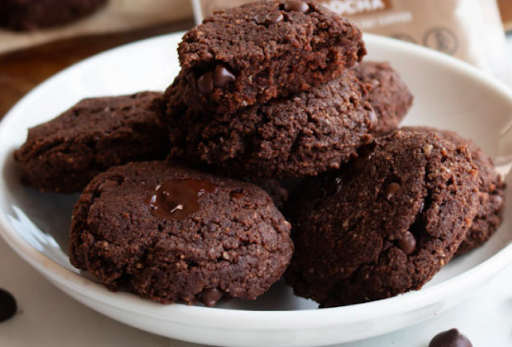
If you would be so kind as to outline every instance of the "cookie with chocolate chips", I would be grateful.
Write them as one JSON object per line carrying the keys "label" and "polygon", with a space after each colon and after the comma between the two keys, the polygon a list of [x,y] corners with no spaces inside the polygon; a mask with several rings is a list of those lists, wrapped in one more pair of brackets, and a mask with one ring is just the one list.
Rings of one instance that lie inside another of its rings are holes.
{"label": "cookie with chocolate chips", "polygon": [[290,236],[290,225],[277,209],[268,194],[255,185],[200,172],[166,162],[139,162],[113,168],[95,177],[85,189],[74,209],[71,230],[70,258],[73,265],[90,273],[111,290],[124,288],[145,298],[165,303],[184,302],[190,304],[201,302],[208,306],[212,306],[221,299],[237,298],[253,300],[267,291],[283,274],[292,256],[293,246]]}
{"label": "cookie with chocolate chips", "polygon": [[293,217],[294,229],[292,237],[296,248],[292,262],[285,278],[297,294],[318,301],[322,307],[328,307],[352,304],[385,298],[409,291],[419,289],[437,273],[453,256],[464,239],[479,207],[478,198],[478,173],[465,146],[458,146],[435,135],[419,132],[397,130],[389,135],[376,140],[374,145],[361,150],[360,157],[341,170],[318,177],[306,180],[291,199],[296,210]]}
{"label": "cookie with chocolate chips", "polygon": [[503,214],[505,206],[505,184],[501,176],[496,172],[493,162],[481,148],[474,142],[461,136],[454,132],[441,130],[425,127],[414,127],[412,128],[404,128],[404,130],[419,131],[435,134],[444,139],[450,141],[459,146],[467,146],[471,154],[472,160],[478,169],[479,177],[479,197],[480,207],[466,238],[459,248],[456,255],[462,255],[482,245],[490,239],[501,224],[503,220]]}
{"label": "cookie with chocolate chips", "polygon": [[181,67],[180,78],[183,82],[182,94],[187,105],[196,110],[224,113],[232,113],[241,108],[298,92],[308,90],[312,87],[339,77],[343,70],[359,62],[366,53],[360,29],[353,23],[314,1],[260,1],[217,12],[211,17],[205,19],[202,24],[186,33],[178,49]]}
{"label": "cookie with chocolate chips", "polygon": [[372,131],[375,136],[382,136],[396,129],[411,107],[413,102],[413,96],[407,86],[396,71],[386,62],[366,62],[366,61],[354,68],[358,77],[363,83],[367,83],[371,86],[371,90],[366,99],[373,107],[378,121]]}
{"label": "cookie with chocolate chips", "polygon": [[354,70],[346,69],[341,77],[306,92],[299,93],[285,99],[276,99],[264,104],[259,104],[244,108],[233,114],[194,111],[181,100],[184,94],[179,76],[173,87],[169,88],[159,107],[166,113],[161,119],[168,127],[172,146],[171,157],[206,164],[228,175],[249,178],[259,177],[282,178],[291,178],[315,175],[329,170],[336,169],[356,153],[357,148],[370,142],[372,138],[370,132],[376,121],[375,115],[371,106],[365,99],[368,94],[367,85],[359,81]]}
{"label": "cookie with chocolate chips", "polygon": [[163,159],[169,154],[170,147],[166,128],[158,120],[157,113],[151,106],[155,98],[161,96],[159,92],[142,92],[132,95],[84,99],[54,119],[29,129],[27,140],[15,154],[15,159],[21,168],[22,182],[41,191],[48,192],[67,193],[80,192],[92,178],[110,167],[125,164],[132,161]]}

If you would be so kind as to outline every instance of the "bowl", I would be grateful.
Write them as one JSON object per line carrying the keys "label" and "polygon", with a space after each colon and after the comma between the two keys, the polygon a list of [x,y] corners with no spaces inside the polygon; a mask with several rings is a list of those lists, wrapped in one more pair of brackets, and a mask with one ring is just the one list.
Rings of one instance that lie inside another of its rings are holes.
{"label": "bowl", "polygon": [[[44,194],[20,185],[18,169],[13,159],[13,151],[25,141],[28,128],[50,119],[85,97],[126,94],[144,90],[162,90],[170,84],[179,71],[176,49],[182,34],[172,34],[138,42],[105,52],[68,68],[42,84],[21,100],[6,116],[0,124],[0,233],[17,253],[60,289],[82,303],[107,316],[132,326],[157,334],[196,343],[227,346],[318,346],[360,340],[400,329],[427,319],[462,302],[512,261],[511,203],[506,208],[504,224],[486,245],[449,263],[423,289],[383,300],[337,308],[319,309],[317,303],[294,296],[290,288],[279,282],[266,294],[252,302],[233,300],[213,308],[176,304],[167,306],[141,299],[133,294],[110,292],[92,278],[70,265],[67,254],[71,208],[79,195]],[[498,169],[510,182],[509,170],[512,164],[512,93],[508,88],[467,64],[428,49],[387,38],[365,35],[369,53],[367,60],[389,61],[399,72],[415,96],[414,105],[403,125],[425,125],[455,131],[474,140],[494,159]],[[512,201],[510,189],[506,197]]]}

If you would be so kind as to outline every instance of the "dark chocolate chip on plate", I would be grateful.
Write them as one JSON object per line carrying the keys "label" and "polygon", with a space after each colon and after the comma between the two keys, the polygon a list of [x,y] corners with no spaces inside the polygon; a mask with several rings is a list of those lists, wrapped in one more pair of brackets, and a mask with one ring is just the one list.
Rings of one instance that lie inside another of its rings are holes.
{"label": "dark chocolate chip on plate", "polygon": [[211,289],[208,289],[202,292],[201,298],[205,306],[209,307],[213,307],[223,296],[223,292],[215,288]]}
{"label": "dark chocolate chip on plate", "polygon": [[15,299],[12,294],[2,289],[0,289],[0,322],[3,322],[8,320],[14,316],[16,314],[17,310],[17,304]]}
{"label": "dark chocolate chip on plate", "polygon": [[460,333],[457,329],[453,329],[440,333],[433,338],[430,343],[428,347],[472,347],[472,345],[468,338]]}

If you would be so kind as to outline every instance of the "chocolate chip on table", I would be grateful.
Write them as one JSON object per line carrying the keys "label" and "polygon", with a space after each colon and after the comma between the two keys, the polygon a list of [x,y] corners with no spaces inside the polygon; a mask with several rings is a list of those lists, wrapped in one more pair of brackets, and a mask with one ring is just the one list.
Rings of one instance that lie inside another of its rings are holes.
{"label": "chocolate chip on table", "polygon": [[203,304],[208,307],[213,307],[223,296],[223,292],[215,288],[212,289],[208,289],[202,292],[201,297]]}
{"label": "chocolate chip on table", "polygon": [[385,190],[385,196],[388,201],[392,199],[395,195],[397,193],[401,190],[401,188],[400,184],[393,182],[388,185]]}
{"label": "chocolate chip on table", "polygon": [[14,316],[16,314],[17,310],[17,304],[15,299],[12,294],[2,289],[0,289],[0,322],[3,322],[8,320]]}
{"label": "chocolate chip on table", "polygon": [[472,347],[471,343],[466,336],[462,335],[457,329],[452,329],[441,333],[435,336],[430,342],[429,347]]}
{"label": "chocolate chip on table", "polygon": [[225,67],[221,65],[217,65],[214,71],[213,76],[213,83],[215,87],[222,87],[230,83],[235,81],[236,79],[235,75],[231,72]]}
{"label": "chocolate chip on table", "polygon": [[175,179],[173,180],[168,180],[156,188],[155,192],[149,199],[149,206],[152,214],[156,217],[164,219],[181,220],[198,211],[201,207],[198,198],[207,193],[215,192],[216,186],[206,179],[202,180],[186,179]]}
{"label": "chocolate chip on table", "polygon": [[255,17],[255,21],[259,24],[269,25],[278,23],[283,21],[285,19],[284,18],[283,14],[279,11],[280,12],[262,13]]}
{"label": "chocolate chip on table", "polygon": [[201,93],[204,94],[210,94],[213,92],[214,86],[214,82],[213,73],[214,72],[210,71],[204,74],[198,78],[197,83],[198,88]]}
{"label": "chocolate chip on table", "polygon": [[284,10],[287,11],[296,11],[306,13],[309,9],[309,5],[302,1],[294,0],[288,0],[284,2]]}
{"label": "chocolate chip on table", "polygon": [[413,234],[409,231],[407,231],[399,242],[399,247],[408,255],[412,254],[414,251],[416,247],[416,240]]}

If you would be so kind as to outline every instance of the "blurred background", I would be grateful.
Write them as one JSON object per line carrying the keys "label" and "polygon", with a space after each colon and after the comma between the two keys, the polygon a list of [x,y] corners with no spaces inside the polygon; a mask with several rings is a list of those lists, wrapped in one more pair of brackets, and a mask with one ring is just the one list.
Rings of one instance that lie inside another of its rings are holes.
{"label": "blurred background", "polygon": [[[76,62],[102,51],[124,44],[149,37],[188,29],[216,10],[249,2],[248,0],[38,0],[0,0],[0,102],[0,117],[4,115],[14,103],[35,86],[57,72]],[[512,33],[508,37],[509,52],[507,48],[506,30],[512,30],[512,0],[506,0],[322,0],[324,4],[333,10],[358,22],[363,31],[392,37],[426,46],[467,61],[510,84],[512,61]]]}

